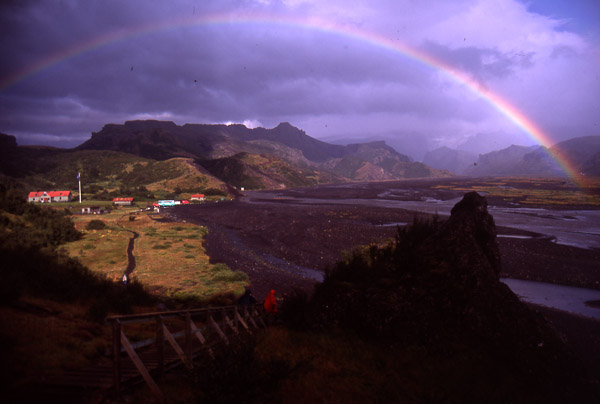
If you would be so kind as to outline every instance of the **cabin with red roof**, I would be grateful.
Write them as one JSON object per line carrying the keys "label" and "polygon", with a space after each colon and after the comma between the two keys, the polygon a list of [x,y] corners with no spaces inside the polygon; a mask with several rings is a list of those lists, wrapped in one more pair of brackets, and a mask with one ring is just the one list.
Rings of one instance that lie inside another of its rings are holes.
{"label": "cabin with red roof", "polygon": [[196,200],[197,201],[204,201],[205,199],[205,195],[203,194],[193,194],[190,196],[190,200],[192,201]]}
{"label": "cabin with red roof", "polygon": [[116,205],[129,206],[133,205],[133,202],[134,198],[132,197],[120,197],[122,198],[116,197],[118,198],[113,198],[113,204]]}
{"label": "cabin with red roof", "polygon": [[73,200],[73,195],[71,191],[31,191],[28,196],[28,202],[42,203],[61,202],[69,202]]}

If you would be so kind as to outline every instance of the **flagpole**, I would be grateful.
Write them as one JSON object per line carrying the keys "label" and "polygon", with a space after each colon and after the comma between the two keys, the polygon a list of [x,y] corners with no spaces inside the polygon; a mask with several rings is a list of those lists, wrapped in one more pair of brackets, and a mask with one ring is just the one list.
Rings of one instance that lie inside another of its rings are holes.
{"label": "flagpole", "polygon": [[78,177],[79,189],[79,202],[81,205],[82,200],[81,199],[81,185],[80,174],[78,171],[77,179]]}

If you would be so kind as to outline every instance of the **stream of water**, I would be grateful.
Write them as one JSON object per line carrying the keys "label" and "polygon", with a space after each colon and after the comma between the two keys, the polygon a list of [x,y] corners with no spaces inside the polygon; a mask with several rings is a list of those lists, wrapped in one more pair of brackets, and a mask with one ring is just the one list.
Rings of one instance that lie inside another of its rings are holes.
{"label": "stream of water", "polygon": [[[503,208],[491,206],[487,208],[497,225],[538,233],[558,243],[587,249],[600,247],[600,210],[556,210],[521,208]],[[600,301],[600,291],[545,283],[504,278],[503,282],[524,301],[542,305],[600,320],[600,308],[592,307],[585,302]],[[379,194],[377,199],[328,199],[285,196],[285,199],[301,204],[343,204],[366,205],[404,209],[429,213],[435,213],[441,216],[450,215],[451,208],[463,198],[444,201],[430,198],[424,201],[408,201],[395,199],[397,195],[402,195],[409,191],[402,189],[389,189]],[[281,199],[277,192],[267,193],[260,193],[261,204],[270,198]],[[500,235],[500,237],[527,237],[524,236]]]}
{"label": "stream of water", "polygon": [[590,306],[590,302],[596,302],[600,301],[600,291],[596,290],[538,282],[506,278],[500,280],[507,285],[522,301],[541,305],[600,320],[600,308]]}

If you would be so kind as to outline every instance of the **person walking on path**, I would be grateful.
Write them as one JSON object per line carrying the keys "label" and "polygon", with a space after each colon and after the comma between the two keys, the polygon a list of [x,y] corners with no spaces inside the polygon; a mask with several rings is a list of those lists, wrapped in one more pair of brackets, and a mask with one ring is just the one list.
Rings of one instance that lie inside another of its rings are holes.
{"label": "person walking on path", "polygon": [[264,302],[264,307],[266,312],[270,314],[275,315],[277,312],[277,306],[275,296],[275,291],[271,290],[269,294],[267,296]]}

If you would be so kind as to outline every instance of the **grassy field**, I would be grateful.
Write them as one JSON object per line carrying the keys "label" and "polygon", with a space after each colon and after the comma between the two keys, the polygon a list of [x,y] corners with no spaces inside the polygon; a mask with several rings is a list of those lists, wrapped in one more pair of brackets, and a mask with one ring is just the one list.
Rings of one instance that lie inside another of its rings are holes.
{"label": "grassy field", "polygon": [[[137,233],[133,253],[137,265],[129,278],[138,280],[152,291],[168,298],[209,300],[212,296],[232,294],[239,295],[243,292],[248,280],[246,273],[231,270],[223,264],[211,265],[203,247],[203,236],[207,233],[205,228],[187,223],[177,223],[164,220],[160,215],[131,208],[121,208],[108,214],[98,215],[75,215],[73,218],[76,228],[85,234],[82,239],[63,246],[72,257],[76,257],[85,265],[94,271],[104,274],[109,278],[117,281],[121,279],[128,265],[127,250],[130,239]],[[93,220],[101,220],[107,224],[103,230],[86,230],[87,224]]]}
{"label": "grassy field", "polygon": [[463,179],[437,186],[433,188],[457,190],[466,192],[475,191],[487,197],[497,197],[509,202],[516,202],[526,205],[583,206],[591,206],[600,207],[600,179],[587,179],[585,188],[568,180],[560,178],[513,178],[474,179],[466,181]]}
{"label": "grassy field", "polygon": [[[208,303],[219,304],[242,294],[248,278],[245,273],[231,270],[223,264],[211,265],[203,247],[203,239],[207,229],[190,224],[165,221],[158,215],[140,212],[139,208],[120,208],[103,215],[71,215],[76,228],[84,234],[80,240],[62,245],[60,249],[92,270],[118,283],[128,265],[127,248],[134,231],[139,235],[135,240],[133,253],[137,264],[131,276],[155,294],[160,296],[170,309],[182,304],[193,305]],[[106,316],[117,313],[108,300],[118,295],[85,297],[72,301],[35,296],[24,292],[14,304],[0,304],[0,355],[5,366],[0,366],[0,374],[14,392],[30,392],[30,386],[58,377],[66,370],[86,367],[100,363],[110,364],[110,358],[106,355],[111,345],[111,326],[101,320]],[[158,310],[154,302],[132,301],[130,311],[135,312],[149,312]],[[85,229],[92,220],[100,220],[107,225],[101,230]],[[54,204],[48,208],[61,210],[70,206],[66,204]],[[17,395],[14,400],[7,398],[8,402],[24,402],[22,396]],[[79,210],[80,204],[72,203],[74,213]]]}

